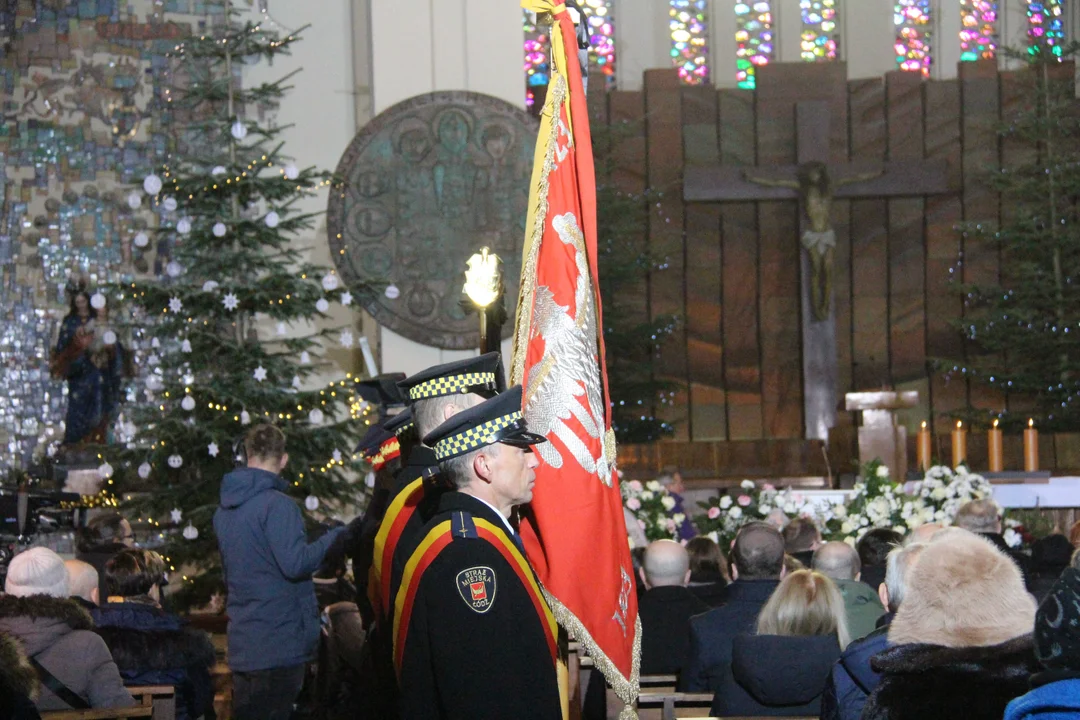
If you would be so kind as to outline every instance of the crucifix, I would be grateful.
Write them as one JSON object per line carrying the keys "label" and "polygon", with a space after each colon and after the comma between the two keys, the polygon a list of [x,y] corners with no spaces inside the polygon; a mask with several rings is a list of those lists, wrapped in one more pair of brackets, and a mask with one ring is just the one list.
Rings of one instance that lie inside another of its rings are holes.
{"label": "crucifix", "polygon": [[800,201],[800,247],[802,355],[804,386],[804,422],[807,438],[828,440],[828,430],[836,424],[837,388],[837,350],[832,281],[835,238],[831,217],[832,199],[918,197],[949,192],[945,160],[925,160],[843,164],[829,163],[830,131],[829,105],[824,101],[803,101],[796,103],[797,166],[689,166],[684,169],[684,200],[688,202],[737,202],[792,199]]}

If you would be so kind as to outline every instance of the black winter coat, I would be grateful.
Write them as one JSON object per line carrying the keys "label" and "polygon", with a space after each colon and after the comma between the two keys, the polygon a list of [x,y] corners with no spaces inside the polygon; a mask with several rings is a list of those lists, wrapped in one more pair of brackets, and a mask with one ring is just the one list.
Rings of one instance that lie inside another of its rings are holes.
{"label": "black winter coat", "polygon": [[732,671],[715,694],[710,714],[719,717],[742,716],[798,716],[817,715],[820,710],[821,697],[833,665],[841,653],[835,635],[823,636],[742,635],[735,638],[732,649]]}
{"label": "black winter coat", "polygon": [[7,720],[41,720],[32,698],[36,695],[38,681],[35,672],[28,662],[17,642],[13,637],[0,632],[0,718]]}
{"label": "black winter coat", "polygon": [[905,644],[892,647],[872,658],[871,666],[882,675],[882,680],[865,705],[862,720],[1000,720],[1009,701],[1028,692],[1030,676],[1037,668],[1031,635],[1024,635],[995,646],[953,648],[928,644]]}
{"label": "black winter coat", "polygon": [[680,586],[654,587],[646,591],[639,601],[639,615],[642,625],[641,658],[640,673],[644,675],[665,674],[678,674],[684,665],[689,649],[689,622],[691,617],[708,611],[710,607],[684,587]]}

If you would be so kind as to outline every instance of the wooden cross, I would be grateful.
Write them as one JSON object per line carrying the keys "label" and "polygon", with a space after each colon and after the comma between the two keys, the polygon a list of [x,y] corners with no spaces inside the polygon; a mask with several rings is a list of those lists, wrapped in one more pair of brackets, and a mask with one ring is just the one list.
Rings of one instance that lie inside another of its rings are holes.
{"label": "wooden cross", "polygon": [[[804,415],[806,438],[828,440],[828,430],[836,424],[837,386],[837,356],[835,311],[832,300],[831,273],[832,254],[826,252],[833,221],[828,216],[833,198],[877,198],[918,197],[949,192],[946,160],[838,163],[829,163],[830,116],[828,103],[824,101],[803,101],[796,104],[797,166],[689,166],[684,169],[684,201],[689,202],[739,202],[789,199],[801,201],[801,241],[801,309]],[[814,167],[827,169],[829,182],[812,188],[805,178]]]}

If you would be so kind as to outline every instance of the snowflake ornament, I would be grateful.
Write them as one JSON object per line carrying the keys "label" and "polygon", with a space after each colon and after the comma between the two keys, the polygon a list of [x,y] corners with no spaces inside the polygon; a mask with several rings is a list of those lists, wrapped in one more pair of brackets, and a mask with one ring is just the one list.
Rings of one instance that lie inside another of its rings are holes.
{"label": "snowflake ornament", "polygon": [[186,395],[181,402],[181,407],[186,411],[190,411],[194,410],[196,404],[194,399],[190,395]]}
{"label": "snowflake ornament", "polygon": [[338,288],[339,284],[339,279],[337,275],[333,273],[329,273],[324,275],[321,281],[322,286],[325,291],[330,292]]}
{"label": "snowflake ornament", "polygon": [[182,511],[178,508],[174,508],[170,513],[171,519],[174,524],[179,524],[182,519]]}
{"label": "snowflake ornament", "polygon": [[144,479],[148,479],[150,475],[152,470],[152,466],[147,462],[143,462],[139,467],[137,471],[140,478]]}
{"label": "snowflake ornament", "polygon": [[234,293],[230,292],[223,298],[222,302],[224,306],[227,310],[232,311],[236,310],[239,304],[237,296]]}
{"label": "snowflake ornament", "polygon": [[320,298],[316,303],[316,309],[321,313],[326,313],[329,309],[329,305],[328,301],[324,298]]}
{"label": "snowflake ornament", "polygon": [[349,330],[345,330],[340,333],[339,337],[339,341],[342,346],[348,348],[353,347],[354,341],[354,337],[353,333]]}
{"label": "snowflake ornament", "polygon": [[159,193],[163,186],[161,178],[154,174],[150,174],[143,180],[143,188],[146,193],[150,195],[155,195]]}
{"label": "snowflake ornament", "polygon": [[144,248],[148,246],[149,242],[149,237],[147,233],[140,231],[135,235],[133,239],[133,243],[136,247],[140,248]]}
{"label": "snowflake ornament", "polygon": [[339,449],[335,449],[332,454],[332,456],[335,462],[341,463],[343,459],[343,455]]}
{"label": "snowflake ornament", "polygon": [[340,297],[340,303],[344,306],[348,306],[352,304],[353,297],[349,291],[343,291]]}
{"label": "snowflake ornament", "polygon": [[169,304],[169,309],[174,313],[178,314],[182,311],[183,307],[182,301],[177,297],[174,296],[170,299]]}
{"label": "snowflake ornament", "polygon": [[253,374],[254,379],[259,382],[265,381],[267,377],[267,370],[260,365],[255,370]]}
{"label": "snowflake ornament", "polygon": [[212,457],[217,457],[219,453],[219,446],[215,442],[211,442],[207,447],[208,454]]}
{"label": "snowflake ornament", "polygon": [[181,455],[177,454],[173,454],[168,457],[167,462],[170,468],[179,469],[183,464],[183,459]]}

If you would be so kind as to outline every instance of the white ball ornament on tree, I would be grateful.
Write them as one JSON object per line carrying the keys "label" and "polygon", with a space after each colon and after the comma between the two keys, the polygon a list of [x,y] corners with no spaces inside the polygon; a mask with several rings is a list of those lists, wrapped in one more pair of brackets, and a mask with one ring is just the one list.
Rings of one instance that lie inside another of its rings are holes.
{"label": "white ball ornament on tree", "polygon": [[149,242],[149,237],[147,233],[139,231],[133,238],[133,243],[136,247],[140,248],[144,248],[148,246]]}
{"label": "white ball ornament on tree", "polygon": [[184,410],[189,412],[195,409],[196,404],[194,398],[189,395],[186,395],[181,402],[181,406]]}
{"label": "white ball ornament on tree", "polygon": [[190,541],[196,540],[199,536],[199,532],[197,528],[189,522],[182,532],[184,538]]}
{"label": "white ball ornament on tree", "polygon": [[136,192],[131,192],[127,197],[127,203],[130,208],[134,210],[140,208],[142,204],[142,198],[140,194]]}
{"label": "white ball ornament on tree", "polygon": [[318,498],[314,495],[310,495],[305,498],[304,504],[307,510],[313,512],[318,509],[320,503]]}
{"label": "white ball ornament on tree", "polygon": [[316,408],[310,411],[309,418],[310,424],[317,425],[321,424],[324,420],[324,413],[320,409]]}
{"label": "white ball ornament on tree", "polygon": [[392,300],[396,300],[400,295],[400,290],[395,284],[391,284],[387,286],[384,292],[385,297]]}
{"label": "white ball ornament on tree", "polygon": [[177,261],[170,261],[166,266],[166,274],[170,277],[175,278],[180,276],[183,272],[183,267]]}
{"label": "white ball ornament on tree", "polygon": [[316,303],[316,310],[322,313],[328,312],[329,308],[329,302],[324,298],[320,298]]}
{"label": "white ball ornament on tree", "polygon": [[176,225],[176,229],[179,234],[184,235],[189,234],[192,228],[191,220],[188,218],[181,218]]}
{"label": "white ball ornament on tree", "polygon": [[284,167],[284,171],[285,177],[290,180],[296,180],[300,173],[299,169],[294,163],[290,163]]}
{"label": "white ball ornament on tree", "polygon": [[97,471],[99,478],[103,479],[107,479],[112,476],[114,471],[112,467],[107,461],[98,467]]}
{"label": "white ball ornament on tree", "polygon": [[115,332],[111,330],[107,330],[103,335],[102,340],[105,345],[109,346],[116,345],[117,337]]}
{"label": "white ball ornament on tree", "polygon": [[143,462],[139,467],[137,471],[140,478],[144,479],[148,479],[150,475],[152,470],[152,466],[147,462]]}
{"label": "white ball ornament on tree", "polygon": [[280,221],[280,217],[277,212],[271,211],[265,216],[264,221],[268,228],[275,228],[279,225]]}
{"label": "white ball ornament on tree", "polygon": [[186,373],[183,377],[183,381],[185,385],[190,385],[194,384],[195,380],[194,375],[190,373]]}
{"label": "white ball ornament on tree", "polygon": [[211,171],[211,175],[217,177],[225,174],[227,169],[223,166],[218,165],[214,167]]}
{"label": "white ball ornament on tree", "polygon": [[336,290],[339,286],[339,279],[337,275],[333,273],[328,273],[322,277],[321,283],[324,291],[330,292]]}
{"label": "white ball ornament on tree", "polygon": [[149,195],[156,195],[162,190],[163,184],[161,178],[154,174],[150,174],[144,179],[143,186],[144,191]]}
{"label": "white ball ornament on tree", "polygon": [[166,196],[162,202],[162,206],[166,211],[170,212],[174,212],[178,207],[178,203],[174,196]]}
{"label": "white ball ornament on tree", "polygon": [[181,455],[177,454],[173,454],[168,457],[167,462],[170,468],[179,469],[183,464],[183,459]]}
{"label": "white ball ornament on tree", "polygon": [[103,309],[107,303],[106,296],[99,292],[95,292],[90,299],[90,303],[91,307],[97,310]]}
{"label": "white ball ornament on tree", "polygon": [[214,236],[220,238],[224,237],[227,233],[227,229],[226,225],[222,222],[218,222],[213,226],[212,231]]}
{"label": "white ball ornament on tree", "polygon": [[219,285],[216,281],[212,280],[207,280],[202,287],[203,292],[212,292],[217,289]]}
{"label": "white ball ornament on tree", "polygon": [[248,128],[242,121],[238,120],[231,126],[231,135],[237,140],[241,141],[245,139],[248,133]]}
{"label": "white ball ornament on tree", "polygon": [[242,425],[247,425],[251,423],[251,418],[248,412],[245,410],[240,413],[240,421]]}

